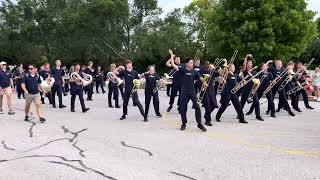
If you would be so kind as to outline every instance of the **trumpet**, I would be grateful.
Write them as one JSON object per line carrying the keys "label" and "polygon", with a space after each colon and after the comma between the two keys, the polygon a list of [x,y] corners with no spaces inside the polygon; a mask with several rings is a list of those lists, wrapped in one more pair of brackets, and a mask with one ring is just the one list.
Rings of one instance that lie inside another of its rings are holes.
{"label": "trumpet", "polygon": [[52,77],[49,78],[45,80],[43,80],[43,79],[40,75],[40,78],[42,82],[40,85],[41,88],[45,94],[51,92],[51,89],[55,82],[55,79]]}
{"label": "trumpet", "polygon": [[288,70],[288,66],[282,73],[273,80],[264,92],[263,95],[265,95],[272,90],[273,87],[285,77],[285,75],[287,75],[289,68]]}
{"label": "trumpet", "polygon": [[[231,93],[236,94],[239,90],[250,82],[252,81],[262,73],[266,70],[262,70],[260,71],[254,75],[253,75],[249,72],[248,71],[248,75],[241,80],[231,91]],[[258,68],[257,67],[257,66],[253,68],[254,69]]]}
{"label": "trumpet", "polygon": [[78,85],[87,86],[92,83],[93,79],[94,78],[90,75],[82,72],[83,78],[76,72],[74,72],[69,76],[73,79],[80,79],[80,82],[77,82],[76,80],[76,84]]}
{"label": "trumpet", "polygon": [[124,81],[120,78],[116,76],[113,72],[108,72],[107,74],[107,78],[111,80],[113,83],[118,85],[119,87],[122,83],[123,84]]}

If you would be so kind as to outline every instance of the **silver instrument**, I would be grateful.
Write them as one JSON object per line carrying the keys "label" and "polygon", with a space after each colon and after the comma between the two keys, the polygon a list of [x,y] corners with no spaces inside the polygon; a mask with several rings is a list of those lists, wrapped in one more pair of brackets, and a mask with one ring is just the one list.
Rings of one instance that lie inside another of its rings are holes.
{"label": "silver instrument", "polygon": [[76,72],[74,72],[69,76],[73,79],[80,79],[80,82],[76,82],[77,85],[87,86],[92,83],[93,79],[94,78],[90,75],[82,72],[82,75],[85,77],[83,78]]}
{"label": "silver instrument", "polygon": [[120,78],[116,76],[113,72],[108,72],[107,74],[107,78],[111,80],[113,83],[118,85],[119,86],[125,82]]}

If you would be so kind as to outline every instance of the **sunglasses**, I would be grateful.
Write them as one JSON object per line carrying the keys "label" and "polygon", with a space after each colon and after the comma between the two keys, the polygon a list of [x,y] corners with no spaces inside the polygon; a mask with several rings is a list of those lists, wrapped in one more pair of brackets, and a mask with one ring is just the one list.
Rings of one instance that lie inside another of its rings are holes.
{"label": "sunglasses", "polygon": [[30,70],[35,69],[33,68],[27,68]]}

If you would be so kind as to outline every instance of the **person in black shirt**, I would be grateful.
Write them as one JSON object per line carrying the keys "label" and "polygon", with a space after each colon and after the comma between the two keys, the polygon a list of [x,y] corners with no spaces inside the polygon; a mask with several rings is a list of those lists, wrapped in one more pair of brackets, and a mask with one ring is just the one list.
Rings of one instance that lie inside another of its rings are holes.
{"label": "person in black shirt", "polygon": [[[131,96],[135,105],[136,104],[138,107],[141,114],[144,117],[144,121],[147,122],[148,120],[145,116],[144,110],[138,98],[138,92],[133,90],[133,85],[134,87],[133,80],[136,79],[140,79],[137,72],[134,70],[133,69],[132,61],[128,60],[125,63],[125,69],[123,66],[119,66],[114,72],[114,74],[119,74],[119,77],[123,77],[123,78],[125,82],[124,101],[123,104],[123,114],[120,120],[122,120],[126,119],[126,115],[128,115],[128,103]],[[120,72],[118,71],[121,70]]]}
{"label": "person in black shirt", "polygon": [[[120,108],[119,103],[119,92],[118,85],[115,79],[116,77],[111,78],[113,79],[108,79],[109,82],[108,87],[108,104],[110,108],[113,108],[112,101],[112,95],[113,93],[113,98],[115,101],[115,106],[116,108]],[[114,72],[116,68],[116,64],[111,64],[110,67],[110,72]],[[115,74],[114,76],[116,76]],[[121,85],[123,85],[122,83]]]}
{"label": "person in black shirt", "polygon": [[206,128],[202,125],[201,118],[201,110],[199,105],[197,102],[197,95],[194,83],[195,80],[200,80],[207,86],[206,82],[204,80],[199,73],[193,69],[194,63],[192,58],[186,58],[185,66],[181,67],[175,64],[174,59],[174,55],[172,51],[170,50],[171,57],[170,62],[171,62],[171,66],[175,69],[180,76],[183,83],[181,84],[180,111],[182,121],[181,130],[185,130],[187,121],[187,114],[188,102],[191,100],[195,109],[195,113],[196,119],[198,125],[197,127],[203,131],[206,131]]}
{"label": "person in black shirt", "polygon": [[[202,100],[203,106],[205,109],[205,116],[204,114],[205,121],[205,125],[210,126],[212,126],[211,119],[211,113],[215,110],[213,109],[218,108],[216,97],[215,78],[218,77],[219,77],[219,73],[216,70],[212,69],[216,67],[211,67],[210,62],[208,61],[204,63],[204,68],[201,68],[200,75],[201,73],[202,77],[206,76],[211,79],[210,80],[208,83],[208,86],[206,90]],[[203,94],[204,92],[201,91],[202,83],[200,83],[200,96],[202,92]]]}
{"label": "person in black shirt", "polygon": [[6,95],[7,101],[7,103],[9,110],[8,114],[10,115],[14,115],[15,113],[13,110],[13,101],[12,92],[14,91],[14,87],[13,82],[11,71],[7,69],[7,63],[2,61],[0,64],[0,114],[3,114],[2,106],[3,96]]}
{"label": "person in black shirt", "polygon": [[[253,61],[252,63],[253,58],[251,54],[248,54],[245,58],[243,66],[243,74],[245,78],[248,74],[252,74],[254,76],[257,72],[254,70],[253,65]],[[241,101],[240,101],[242,109],[243,109],[247,101],[251,90],[254,85],[254,83],[255,82],[251,81],[249,83],[242,88],[241,93]],[[255,111],[256,119],[261,120],[259,121],[263,121],[265,120],[261,117],[260,110],[260,103],[256,93],[252,98]]]}
{"label": "person in black shirt", "polygon": [[[43,81],[44,80],[49,80],[50,77],[51,79],[51,74],[52,74],[50,69],[50,65],[49,63],[45,63],[43,66],[43,68],[44,69],[40,70],[39,74]],[[46,92],[48,93],[44,95],[42,91],[41,93],[40,91],[41,99],[42,104],[45,104],[44,99],[45,96],[48,97],[49,103],[52,104],[51,98],[52,96],[50,92]]]}
{"label": "person in black shirt", "polygon": [[[300,94],[302,95],[305,107],[308,109],[315,109],[309,105],[309,102],[307,93],[305,89],[304,88],[296,92],[296,99],[295,104],[296,102],[296,106],[299,110],[299,100]],[[300,84],[302,84],[306,82],[306,75],[307,77],[306,69],[303,69],[301,75],[297,80]],[[297,68],[298,70],[302,68],[304,68],[302,63],[300,62],[297,63]]]}
{"label": "person in black shirt", "polygon": [[95,73],[96,85],[96,91],[99,95],[99,86],[101,89],[103,94],[105,94],[103,79],[103,71],[102,73],[101,68],[102,67],[98,66]]}
{"label": "person in black shirt", "polygon": [[161,117],[162,116],[159,110],[159,103],[160,105],[158,91],[154,91],[157,85],[158,81],[160,81],[160,76],[156,74],[155,67],[155,65],[152,65],[148,67],[148,72],[144,74],[144,78],[146,79],[145,96],[145,117],[147,120],[150,105],[151,99],[152,97],[153,99],[153,103],[156,115],[159,117]]}
{"label": "person in black shirt", "polygon": [[229,105],[230,99],[238,115],[240,124],[241,123],[247,123],[249,122],[245,121],[243,112],[241,104],[240,104],[238,95],[236,94],[231,93],[231,91],[237,84],[241,80],[240,77],[234,74],[235,68],[234,64],[229,64],[229,72],[228,77],[225,83],[226,83],[224,88],[221,93],[221,101],[220,99],[221,105],[216,115],[216,120],[217,122],[221,122],[220,119],[222,115],[225,111]]}
{"label": "person in black shirt", "polygon": [[[93,101],[92,97],[93,93],[93,83],[89,84],[89,85],[85,87],[85,89],[87,93],[87,100],[89,101]],[[94,62],[90,61],[89,60],[88,65],[83,72],[92,76],[93,78],[94,76],[94,74],[93,63]]]}
{"label": "person in black shirt", "polygon": [[57,93],[59,100],[59,108],[65,108],[66,106],[62,104],[62,93],[65,82],[64,84],[64,78],[63,78],[65,74],[64,70],[61,67],[61,62],[60,60],[56,60],[55,65],[56,63],[56,67],[55,67],[51,70],[53,78],[55,79],[55,82],[53,86],[51,91],[52,95],[52,102],[53,108],[56,108],[55,95]]}
{"label": "person in black shirt", "polygon": [[78,74],[79,76],[79,77],[71,75],[71,76],[69,80],[70,84],[71,100],[71,112],[75,112],[75,99],[78,94],[80,102],[82,108],[82,112],[84,113],[88,111],[89,109],[90,108],[86,108],[84,101],[83,95],[83,91],[82,82],[80,78],[84,78],[81,72],[80,73],[80,68],[81,68],[80,64],[76,64],[74,67],[74,71],[73,74]]}
{"label": "person in black shirt", "polygon": [[26,103],[25,108],[25,121],[29,121],[28,115],[30,111],[30,107],[33,101],[34,105],[35,103],[36,111],[37,112],[40,122],[42,123],[46,121],[42,116],[40,96],[39,92],[41,92],[42,91],[40,86],[41,82],[40,76],[36,74],[36,70],[34,65],[29,65],[28,68],[28,72],[24,77],[22,84],[22,88],[25,94]]}
{"label": "person in black shirt", "polygon": [[21,87],[21,85],[24,75],[24,71],[23,64],[19,64],[14,73],[16,82],[16,88],[18,99],[21,99],[21,94],[24,98],[24,94],[23,91]]}
{"label": "person in black shirt", "polygon": [[[259,83],[261,83],[256,92],[258,99],[261,99],[265,90],[266,90],[273,79],[273,75],[269,72],[267,71],[269,68],[268,64],[272,62],[272,60],[266,63],[262,63],[260,67],[262,68],[260,69],[265,69],[265,70],[259,77],[260,80],[263,80]],[[271,113],[271,117],[275,118],[275,106],[273,100],[273,95],[271,91],[269,91],[266,95],[268,102],[268,109],[270,109]],[[252,113],[254,109],[255,108],[253,104],[252,104],[249,111],[245,114],[248,115],[252,114]]]}
{"label": "person in black shirt", "polygon": [[[272,92],[272,97],[274,98],[276,93],[278,92],[279,96],[279,102],[280,100],[284,103],[282,103],[286,111],[288,111],[288,113],[290,116],[294,116],[296,115],[292,112],[287,100],[287,97],[284,89],[280,91],[279,88],[280,85],[282,84],[283,80],[280,80],[274,87],[273,85]],[[277,77],[285,70],[281,67],[283,67],[282,61],[280,60],[276,60],[275,63],[275,68],[270,68],[270,71],[274,79],[275,78]],[[282,78],[285,79],[286,77]]]}
{"label": "person in black shirt", "polygon": [[[181,92],[182,76],[184,76],[180,73],[178,73],[174,72],[175,70],[174,68],[173,70],[174,73],[172,73],[173,75],[171,91],[170,96],[169,106],[167,110],[167,112],[170,112],[174,103],[175,99],[178,94],[179,93],[177,105],[178,105],[178,111],[180,108],[179,109],[180,104]],[[181,67],[180,61],[180,57],[175,57],[174,60],[175,65],[178,65],[176,66]],[[169,67],[173,67],[171,64],[170,59],[169,59],[166,64]]]}

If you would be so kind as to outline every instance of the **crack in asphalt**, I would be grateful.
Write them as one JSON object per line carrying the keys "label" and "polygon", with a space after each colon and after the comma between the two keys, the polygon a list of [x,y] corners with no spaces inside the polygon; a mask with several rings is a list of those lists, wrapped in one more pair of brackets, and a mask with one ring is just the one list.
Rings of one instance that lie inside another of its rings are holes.
{"label": "crack in asphalt", "polygon": [[33,122],[27,121],[32,124],[30,127],[28,131],[29,131],[29,137],[33,137],[34,132],[33,131],[34,126],[36,126],[36,124],[37,123]]}
{"label": "crack in asphalt", "polygon": [[66,158],[61,156],[51,155],[30,155],[28,156],[24,156],[10,159],[6,159],[0,160],[0,163],[14,161],[23,159],[34,158],[57,158],[63,160],[61,161],[70,162],[75,162],[79,164],[83,168],[87,170],[97,174],[105,178],[112,180],[117,180],[116,178],[109,176],[105,174],[104,173],[92,168],[88,167],[83,161],[79,160],[70,160]]}
{"label": "crack in asphalt", "polygon": [[175,175],[179,176],[192,180],[196,180],[196,179],[186,175],[179,173],[171,171],[169,172]]}
{"label": "crack in asphalt", "polygon": [[86,172],[88,172],[83,169],[77,167],[70,164],[57,161],[46,161],[46,162],[54,164],[58,164],[66,166],[79,171]]}
{"label": "crack in asphalt", "polygon": [[1,142],[4,148],[4,149],[12,151],[16,151],[14,150],[16,149],[10,148],[6,145],[5,141],[3,141]]}
{"label": "crack in asphalt", "polygon": [[149,156],[153,156],[153,153],[145,149],[137,147],[126,145],[127,144],[123,141],[122,140],[121,144],[126,147],[140,150],[145,152],[149,154]]}
{"label": "crack in asphalt", "polygon": [[77,141],[71,145],[73,146],[73,147],[79,151],[79,155],[83,157],[87,157],[82,153],[84,153],[84,149],[83,151],[79,146],[75,145],[79,142]]}
{"label": "crack in asphalt", "polygon": [[70,139],[70,142],[75,142],[73,141],[77,138],[79,134],[89,129],[83,129],[77,132],[73,132],[69,130],[69,129],[64,126],[62,126],[62,128],[64,132],[65,133],[69,133],[73,135],[74,137]]}

